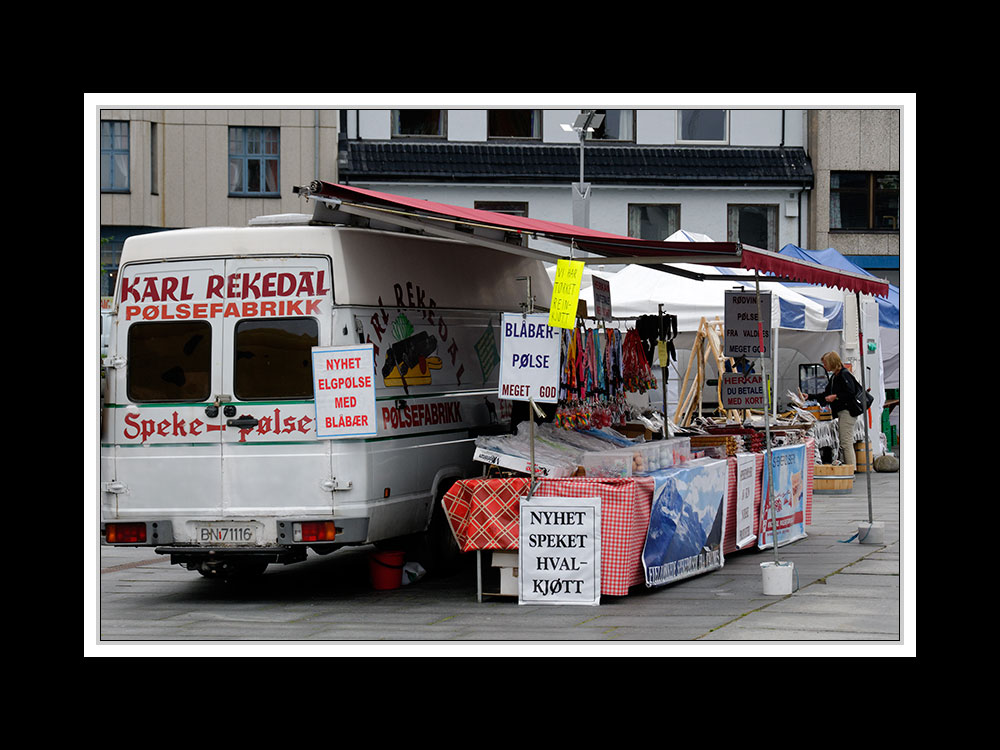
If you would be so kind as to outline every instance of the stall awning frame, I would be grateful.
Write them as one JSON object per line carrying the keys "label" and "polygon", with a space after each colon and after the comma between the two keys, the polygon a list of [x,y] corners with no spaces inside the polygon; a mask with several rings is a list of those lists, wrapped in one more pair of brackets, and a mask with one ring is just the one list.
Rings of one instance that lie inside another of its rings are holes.
{"label": "stall awning frame", "polygon": [[885,280],[827,267],[734,242],[687,243],[637,239],[566,224],[452,205],[316,180],[307,187],[295,187],[293,192],[317,201],[316,220],[349,221],[352,216],[441,237],[464,241],[550,262],[566,257],[529,247],[526,240],[536,237],[600,257],[573,257],[586,263],[630,263],[656,266],[668,272],[705,279],[720,277],[671,268],[669,264],[682,263],[741,269],[770,275],[767,280],[792,281],[825,286],[882,297],[888,297],[889,285]]}

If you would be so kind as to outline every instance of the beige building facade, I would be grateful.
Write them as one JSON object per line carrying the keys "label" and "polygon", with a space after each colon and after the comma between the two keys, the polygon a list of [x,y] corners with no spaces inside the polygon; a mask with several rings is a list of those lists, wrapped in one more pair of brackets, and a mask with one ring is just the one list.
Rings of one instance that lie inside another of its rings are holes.
{"label": "beige building facade", "polygon": [[[808,115],[809,153],[815,180],[810,203],[810,216],[807,248],[818,250],[832,247],[847,256],[861,256],[858,264],[898,285],[901,241],[900,222],[900,194],[903,187],[901,164],[901,109],[844,109],[840,110],[810,110]],[[849,217],[841,202],[853,201],[854,209]]]}
{"label": "beige building facade", "polygon": [[292,213],[307,210],[291,188],[318,178],[337,182],[339,110],[278,109],[100,109],[99,114],[100,154],[101,296],[109,294],[121,246],[128,235],[164,229],[203,226],[245,226],[250,219],[263,214]]}
{"label": "beige building facade", "polygon": [[[100,121],[128,122],[129,176],[128,192],[105,191],[102,184],[100,223],[106,225],[170,228],[217,225],[241,226],[256,215],[300,211],[300,200],[292,194],[291,186],[304,184],[320,176],[334,182],[337,178],[338,110],[292,110],[165,109],[159,110],[100,110]],[[238,194],[229,183],[233,129],[278,129],[279,153],[277,197],[267,197],[265,189]]]}

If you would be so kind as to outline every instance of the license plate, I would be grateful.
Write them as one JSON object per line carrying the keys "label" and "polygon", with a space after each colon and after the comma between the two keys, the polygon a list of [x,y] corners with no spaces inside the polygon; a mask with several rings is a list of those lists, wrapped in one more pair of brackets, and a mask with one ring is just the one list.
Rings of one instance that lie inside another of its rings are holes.
{"label": "license plate", "polygon": [[251,545],[257,543],[257,524],[247,523],[219,522],[221,523],[207,523],[196,525],[195,530],[195,541],[200,544],[211,545],[215,544],[230,545]]}

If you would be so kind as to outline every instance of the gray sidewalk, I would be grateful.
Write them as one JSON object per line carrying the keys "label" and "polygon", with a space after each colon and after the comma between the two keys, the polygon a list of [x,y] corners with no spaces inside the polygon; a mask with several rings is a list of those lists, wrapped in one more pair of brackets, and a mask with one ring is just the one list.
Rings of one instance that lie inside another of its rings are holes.
{"label": "gray sidewalk", "polygon": [[141,641],[158,643],[239,641],[272,646],[293,642],[353,642],[351,646],[389,642],[410,645],[418,655],[425,646],[525,647],[527,652],[558,653],[560,647],[613,646],[662,647],[686,646],[696,653],[739,646],[774,646],[782,653],[798,653],[788,646],[835,645],[858,647],[865,656],[877,645],[888,655],[913,654],[915,623],[905,619],[906,591],[916,592],[912,580],[906,578],[901,530],[904,493],[908,491],[910,513],[914,506],[913,489],[899,473],[871,473],[874,520],[885,524],[884,545],[861,544],[851,538],[869,517],[865,474],[855,474],[854,488],[848,495],[816,494],[806,538],[777,549],[778,560],[794,562],[798,584],[789,596],[764,596],[760,563],[774,560],[774,550],[736,552],[726,556],[724,568],[659,588],[634,587],[626,597],[603,597],[599,607],[519,605],[515,599],[492,597],[477,601],[474,564],[449,579],[425,579],[393,591],[372,591],[367,578],[366,548],[343,551],[290,566],[273,566],[250,588],[234,588],[207,581],[148,550],[100,549],[98,621],[100,644]]}
{"label": "gray sidewalk", "polygon": [[[814,493],[812,525],[807,526],[807,538],[778,549],[778,559],[795,563],[797,590],[785,597],[767,597],[770,601],[704,636],[705,640],[859,641],[901,642],[903,608],[901,514],[900,473],[875,473],[870,474],[874,521],[884,523],[884,539],[881,545],[861,544],[855,537],[859,525],[869,520],[866,476],[856,473],[853,490],[848,494]],[[748,601],[753,601],[752,590],[763,590],[759,571],[749,567],[750,558],[732,556],[722,571],[745,571],[752,580]],[[753,554],[754,563],[774,559],[774,550],[767,550]]]}

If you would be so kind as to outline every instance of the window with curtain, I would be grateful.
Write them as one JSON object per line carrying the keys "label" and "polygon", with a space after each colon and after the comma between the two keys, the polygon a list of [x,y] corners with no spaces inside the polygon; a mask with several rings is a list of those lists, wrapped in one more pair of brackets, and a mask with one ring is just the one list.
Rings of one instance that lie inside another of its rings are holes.
{"label": "window with curtain", "polygon": [[280,129],[276,127],[229,127],[229,194],[235,196],[279,196],[280,142]]}
{"label": "window with curtain", "polygon": [[489,211],[523,217],[528,217],[528,202],[510,201],[480,201],[478,200],[474,202],[474,208]]}
{"label": "window with curtain", "polygon": [[728,210],[728,241],[737,242],[765,250],[777,251],[777,205],[729,205]]}
{"label": "window with curtain", "polygon": [[438,109],[404,109],[392,111],[392,137],[442,137],[446,136],[445,121],[445,111]]}
{"label": "window with curtain", "polygon": [[603,140],[634,141],[635,137],[634,123],[635,115],[635,110],[595,110],[599,114],[603,114],[604,118],[600,126],[586,137],[592,140]]}
{"label": "window with curtain", "polygon": [[129,179],[130,163],[129,140],[129,121],[101,121],[100,128],[100,162],[101,188],[102,192],[128,192],[130,188]]}
{"label": "window with curtain", "polygon": [[899,231],[899,172],[849,172],[843,171],[830,173],[830,230]]}
{"label": "window with curtain", "polygon": [[678,141],[696,143],[728,143],[728,132],[729,114],[728,110],[701,109],[678,110]]}
{"label": "window with curtain", "polygon": [[680,205],[672,204],[628,204],[628,232],[630,237],[662,241],[680,229]]}

